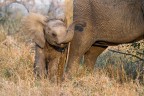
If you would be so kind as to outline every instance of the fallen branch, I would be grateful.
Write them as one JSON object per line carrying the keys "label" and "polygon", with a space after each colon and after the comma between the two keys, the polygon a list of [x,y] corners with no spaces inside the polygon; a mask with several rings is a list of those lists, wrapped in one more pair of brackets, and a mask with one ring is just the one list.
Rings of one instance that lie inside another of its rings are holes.
{"label": "fallen branch", "polygon": [[114,50],[108,49],[109,51],[118,53],[128,55],[132,56],[139,59],[139,60],[144,61],[144,59],[141,58],[141,57],[128,53],[126,53]]}

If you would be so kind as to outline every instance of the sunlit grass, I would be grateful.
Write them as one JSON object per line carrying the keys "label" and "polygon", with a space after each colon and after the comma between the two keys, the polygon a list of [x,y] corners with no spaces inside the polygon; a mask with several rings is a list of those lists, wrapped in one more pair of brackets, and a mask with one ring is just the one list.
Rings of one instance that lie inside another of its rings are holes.
{"label": "sunlit grass", "polygon": [[[33,71],[34,55],[33,44],[30,43],[28,44],[22,41],[18,41],[21,36],[16,37],[14,36],[7,36],[7,30],[5,30],[6,26],[1,26],[0,29],[0,95],[3,96],[143,96],[144,94],[144,86],[140,84],[138,80],[135,81],[131,80],[127,80],[127,82],[125,82],[127,75],[125,74],[125,70],[121,69],[123,67],[118,67],[112,66],[110,65],[105,68],[100,68],[95,71],[95,73],[90,73],[85,71],[81,73],[80,77],[76,77],[71,80],[67,79],[60,85],[58,85],[54,83],[50,83],[48,79],[36,80],[34,77]],[[112,62],[113,58],[117,59],[121,57],[117,56],[116,56],[110,59],[108,57],[111,55],[106,55],[103,59],[110,62],[107,63],[112,63],[120,65],[120,64],[124,65],[124,62]],[[119,82],[122,81],[124,82]]]}

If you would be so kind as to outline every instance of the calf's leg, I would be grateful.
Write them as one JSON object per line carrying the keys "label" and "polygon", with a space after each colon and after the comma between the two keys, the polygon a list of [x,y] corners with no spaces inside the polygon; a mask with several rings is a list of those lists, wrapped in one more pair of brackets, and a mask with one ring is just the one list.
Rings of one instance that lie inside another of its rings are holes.
{"label": "calf's leg", "polygon": [[47,72],[46,71],[46,65],[45,58],[44,49],[39,47],[40,46],[36,45],[35,50],[36,54],[35,52],[35,57],[34,70],[35,76],[38,77],[42,78],[46,76]]}

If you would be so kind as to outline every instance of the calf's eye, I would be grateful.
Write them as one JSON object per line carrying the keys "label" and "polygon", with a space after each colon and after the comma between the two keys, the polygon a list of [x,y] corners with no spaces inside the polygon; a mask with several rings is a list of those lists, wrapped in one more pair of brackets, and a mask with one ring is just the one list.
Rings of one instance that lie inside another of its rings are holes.
{"label": "calf's eye", "polygon": [[54,37],[58,36],[54,33],[52,33],[52,36]]}

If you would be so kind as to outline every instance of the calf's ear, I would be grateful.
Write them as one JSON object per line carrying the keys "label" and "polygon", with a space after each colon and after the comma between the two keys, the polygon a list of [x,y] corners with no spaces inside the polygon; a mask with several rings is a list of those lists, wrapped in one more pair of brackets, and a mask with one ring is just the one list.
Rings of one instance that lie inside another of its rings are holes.
{"label": "calf's ear", "polygon": [[42,48],[45,46],[45,42],[44,29],[45,28],[48,17],[42,15],[37,13],[30,13],[30,14],[22,19],[22,29],[25,35],[26,35],[32,39],[34,40],[34,42]]}
{"label": "calf's ear", "polygon": [[34,41],[36,44],[42,48],[44,48],[45,44],[45,41],[44,32],[36,32],[35,34]]}

